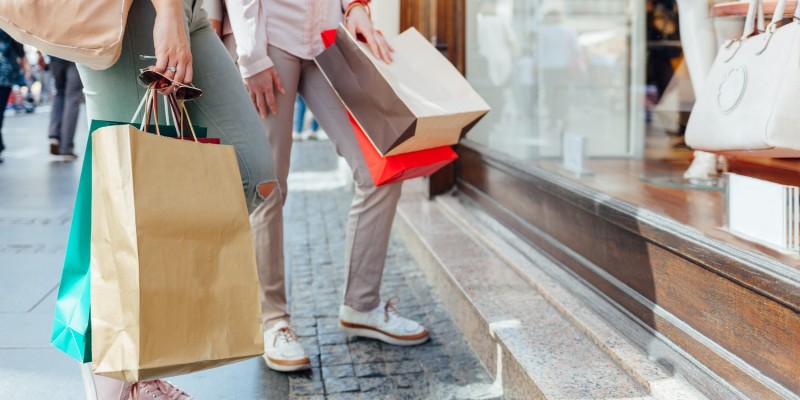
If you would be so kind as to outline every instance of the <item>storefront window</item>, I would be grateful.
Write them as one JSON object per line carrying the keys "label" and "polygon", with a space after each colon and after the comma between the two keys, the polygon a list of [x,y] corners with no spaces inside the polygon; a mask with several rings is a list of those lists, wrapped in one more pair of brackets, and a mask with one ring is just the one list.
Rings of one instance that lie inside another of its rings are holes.
{"label": "storefront window", "polygon": [[560,158],[562,151],[562,137],[568,133],[586,137],[588,156],[597,158],[670,157],[676,150],[685,158],[688,151],[682,143],[682,134],[693,100],[691,84],[683,60],[678,27],[677,9],[674,0],[647,1],[621,0],[572,1],[567,0],[469,0],[467,11],[467,77],[494,109],[468,137],[480,144],[523,160]]}

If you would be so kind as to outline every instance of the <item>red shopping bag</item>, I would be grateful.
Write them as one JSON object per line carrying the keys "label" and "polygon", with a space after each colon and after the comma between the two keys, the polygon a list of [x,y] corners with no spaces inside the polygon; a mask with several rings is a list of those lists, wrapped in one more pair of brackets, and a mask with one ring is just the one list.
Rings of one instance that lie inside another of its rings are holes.
{"label": "red shopping bag", "polygon": [[[459,157],[450,146],[446,146],[383,157],[348,110],[348,116],[375,185],[379,186],[396,182],[430,175]],[[332,44],[336,36],[336,30],[328,30],[321,33],[326,48]]]}
{"label": "red shopping bag", "polygon": [[447,146],[391,156],[382,157],[358,124],[348,111],[348,115],[374,183],[377,186],[419,177],[429,176],[451,162],[459,158],[451,147]]}

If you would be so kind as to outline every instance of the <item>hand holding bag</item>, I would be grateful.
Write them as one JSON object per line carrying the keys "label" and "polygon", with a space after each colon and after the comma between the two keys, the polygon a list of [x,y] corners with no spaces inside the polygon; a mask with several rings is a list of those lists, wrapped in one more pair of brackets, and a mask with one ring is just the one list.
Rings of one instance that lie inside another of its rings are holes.
{"label": "hand holding bag", "polygon": [[756,155],[772,157],[800,157],[800,114],[796,111],[800,98],[800,7],[791,22],[782,21],[788,0],[779,0],[772,20],[763,33],[754,33],[754,24],[764,16],[759,12],[762,0],[751,0],[743,34],[740,39],[727,42],[720,49],[703,88],[699,94],[688,123],[686,135],[687,144],[695,149],[714,152],[752,152]]}
{"label": "hand holding bag", "polygon": [[[382,156],[350,112],[346,110],[363,156],[370,172],[371,177],[375,186],[380,186],[406,180],[430,175],[459,157],[450,146],[443,146],[395,155]],[[329,48],[336,41],[337,30],[328,30],[321,33],[324,45]]]}
{"label": "hand holding bag", "polygon": [[394,49],[394,61],[389,65],[375,58],[369,49],[359,43],[341,24],[327,47],[314,61],[353,117],[357,121],[381,156],[390,156],[456,144],[491,109],[488,105],[453,65],[414,28],[410,28],[391,40],[390,44]]}
{"label": "hand holding bag", "polygon": [[4,30],[16,40],[33,46],[47,54],[85,65],[91,68],[101,70],[111,67],[119,58],[129,10],[133,0],[0,0],[0,29]]}

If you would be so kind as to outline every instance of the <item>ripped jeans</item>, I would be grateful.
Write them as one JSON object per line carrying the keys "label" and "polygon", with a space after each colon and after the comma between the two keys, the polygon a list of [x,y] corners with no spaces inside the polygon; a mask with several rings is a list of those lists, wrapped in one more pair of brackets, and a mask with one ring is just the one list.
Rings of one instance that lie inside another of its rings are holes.
{"label": "ripped jeans", "polygon": [[[209,24],[206,12],[201,9],[199,0],[184,0],[185,28],[189,35],[193,59],[194,85],[204,90],[203,96],[186,104],[194,124],[207,127],[209,137],[219,138],[221,143],[234,146],[237,155],[241,177],[256,242],[267,244],[255,247],[262,289],[262,304],[270,302],[274,315],[265,315],[265,320],[285,317],[285,294],[277,295],[277,300],[267,299],[268,293],[275,296],[273,287],[283,287],[283,273],[264,274],[268,266],[283,263],[283,238],[258,239],[271,231],[265,228],[271,224],[283,225],[280,189],[276,188],[276,178],[271,151],[259,117],[245,89],[240,75],[223,44]],[[152,60],[140,60],[139,55],[154,55],[153,27],[156,13],[150,1],[134,1],[129,14],[120,60],[108,70],[96,71],[80,65],[79,70],[83,82],[89,120],[130,121],[146,90],[137,83],[138,70],[156,63]],[[116,391],[123,389],[118,380],[119,387],[109,388]],[[164,123],[164,111],[160,110],[159,115]],[[103,388],[97,387],[102,399]]]}

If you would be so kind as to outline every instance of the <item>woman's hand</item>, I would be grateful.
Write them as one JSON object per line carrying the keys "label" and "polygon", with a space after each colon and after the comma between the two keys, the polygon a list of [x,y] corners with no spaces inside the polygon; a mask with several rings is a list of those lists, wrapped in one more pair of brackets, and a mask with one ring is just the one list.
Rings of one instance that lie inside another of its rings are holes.
{"label": "woman's hand", "polygon": [[365,38],[370,49],[374,56],[388,63],[392,63],[392,58],[391,54],[394,50],[388,43],[381,32],[374,29],[372,22],[364,6],[356,6],[352,8],[347,16],[346,25],[349,32],[356,38],[359,33]]}
{"label": "woman's hand", "polygon": [[191,50],[185,28],[182,0],[152,0],[157,13],[153,30],[154,45],[157,61],[156,65],[149,68],[158,72],[178,83],[186,84],[191,83],[193,76]]}
{"label": "woman's hand", "polygon": [[276,68],[273,66],[253,76],[244,79],[244,83],[254,105],[262,118],[267,118],[269,110],[274,114],[278,114],[278,108],[275,96],[276,91],[282,94],[286,94]]}

